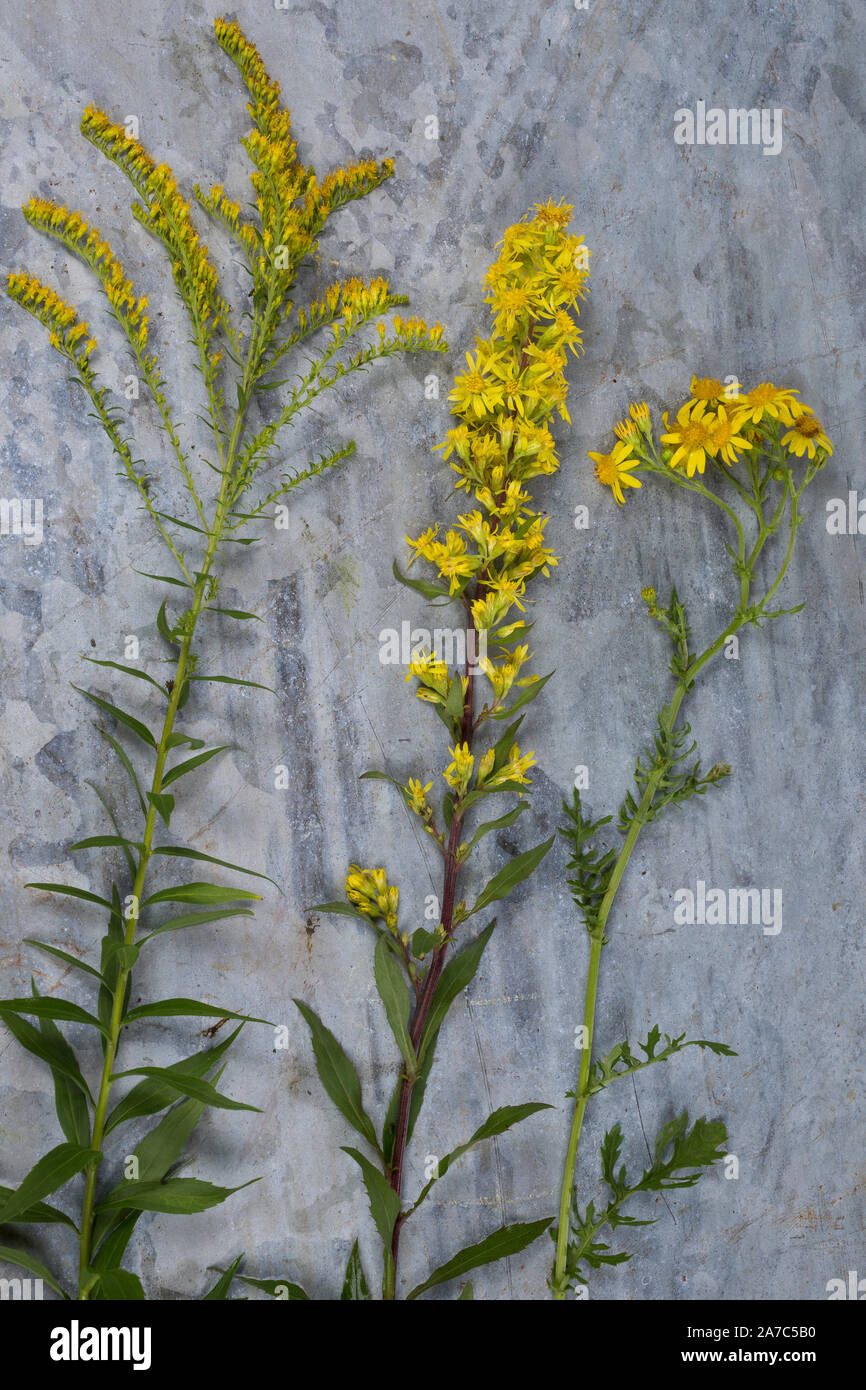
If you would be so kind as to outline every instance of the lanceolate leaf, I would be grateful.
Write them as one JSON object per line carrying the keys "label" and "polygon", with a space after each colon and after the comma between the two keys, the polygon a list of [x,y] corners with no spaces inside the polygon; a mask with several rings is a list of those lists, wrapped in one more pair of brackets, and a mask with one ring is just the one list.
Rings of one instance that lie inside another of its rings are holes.
{"label": "lanceolate leaf", "polygon": [[[177,1099],[179,1092],[174,1080],[150,1078],[136,1084],[116,1105],[107,1118],[105,1129],[106,1135],[119,1124],[134,1118],[156,1113]],[[203,1078],[213,1069],[237,1037],[242,1028],[242,1024],[213,1048],[197,1052],[164,1070],[195,1078]],[[164,1173],[152,1173],[145,1176],[161,1177]]]}
{"label": "lanceolate leaf", "polygon": [[270,693],[277,693],[274,689],[263,684],[248,680],[222,675],[192,675],[190,680],[232,684],[232,685],[245,686],[264,690]]}
{"label": "lanceolate leaf", "polygon": [[164,889],[153,894],[142,903],[142,907],[163,902],[178,902],[213,905],[242,900],[261,901],[260,895],[246,889],[212,884],[207,882],[193,882]]}
{"label": "lanceolate leaf", "polygon": [[157,689],[161,695],[166,696],[166,690],[154,678],[141,669],[124,665],[108,660],[100,660],[85,656],[84,660],[101,667],[108,667],[130,675],[146,682]]}
{"label": "lanceolate leaf", "polygon": [[67,1301],[68,1295],[55,1277],[46,1266],[27,1252],[0,1244],[0,1260],[29,1271],[63,1297]]}
{"label": "lanceolate leaf", "polygon": [[461,851],[461,858],[465,860],[479,841],[487,834],[494,830],[507,827],[514,823],[517,819],[528,807],[525,801],[507,813],[500,817],[491,821],[482,823],[475,832],[472,838]]}
{"label": "lanceolate leaf", "polygon": [[448,1281],[480,1266],[495,1262],[502,1258],[521,1252],[540,1236],[550,1224],[550,1218],[529,1223],[517,1223],[502,1227],[477,1244],[467,1247],[445,1264],[436,1269],[425,1282],[415,1287],[407,1296],[407,1301],[415,1299],[430,1288]]}
{"label": "lanceolate leaf", "polygon": [[372,1301],[372,1297],[365,1277],[361,1261],[357,1238],[353,1245],[348,1261],[341,1293],[341,1301]]}
{"label": "lanceolate leaf", "polygon": [[127,727],[151,748],[155,750],[157,746],[155,738],[147,727],[135,718],[111,703],[73,684],[73,689],[82,694],[105,712],[109,714]]}
{"label": "lanceolate leaf", "polygon": [[152,854],[193,859],[200,862],[212,863],[228,869],[264,879],[279,888],[275,882],[266,875],[249,869],[188,848],[168,846],[154,847]]}
{"label": "lanceolate leaf", "polygon": [[[10,1224],[63,1224],[74,1230],[78,1229],[73,1221],[67,1214],[52,1206],[40,1201],[18,1214]],[[13,1195],[15,1190],[0,1184],[0,1205]]]}
{"label": "lanceolate leaf", "polygon": [[424,1032],[418,1047],[419,1064],[423,1059],[428,1049],[435,1041],[436,1036],[453,1002],[474,977],[480,963],[481,957],[496,925],[495,920],[445,965],[436,988]]}
{"label": "lanceolate leaf", "polygon": [[100,1161],[102,1155],[94,1150],[68,1142],[54,1148],[37,1162],[19,1186],[0,1202],[0,1225],[13,1222],[17,1216],[61,1187],[72,1177],[79,1173],[93,1160]]}
{"label": "lanceolate leaf", "polygon": [[515,887],[529,876],[543,859],[555,841],[555,835],[531,850],[519,854],[501,869],[487,885],[475,903],[469,915],[484,909],[492,902],[506,898]]}
{"label": "lanceolate leaf", "polygon": [[293,1301],[309,1301],[309,1297],[301,1286],[284,1279],[258,1279],[246,1276],[237,1275],[236,1278],[243,1283],[267,1293],[272,1297],[278,1300]]}
{"label": "lanceolate leaf", "polygon": [[233,1100],[219,1093],[209,1082],[176,1069],[142,1066],[115,1073],[112,1080],[139,1075],[162,1082],[177,1095],[187,1096],[201,1101],[205,1104],[215,1108],[261,1112],[260,1108],[249,1104]]}
{"label": "lanceolate leaf", "polygon": [[97,1283],[90,1295],[91,1300],[102,1301],[144,1300],[146,1296],[138,1276],[121,1268],[112,1268],[100,1271]]}
{"label": "lanceolate leaf", "polygon": [[32,888],[48,892],[72,896],[79,899],[93,903],[97,905],[111,910],[112,904],[104,898],[85,890],[69,885],[38,882],[25,883],[25,887]]}
{"label": "lanceolate leaf", "polygon": [[226,1270],[221,1273],[219,1278],[209,1291],[203,1297],[203,1301],[224,1301],[228,1299],[229,1292],[237,1269],[244,1256],[241,1253]]}
{"label": "lanceolate leaf", "polygon": [[23,1014],[85,1024],[107,1034],[107,1030],[99,1020],[78,1006],[61,999],[49,997],[40,997],[28,999],[14,999],[0,1001],[0,1018],[7,1023],[9,1014]]}
{"label": "lanceolate leaf", "polygon": [[296,998],[295,1003],[311,1030],[315,1060],[319,1077],[328,1096],[356,1131],[378,1152],[379,1147],[374,1127],[363,1106],[361,1086],[355,1068],[335,1036],[322,1022],[312,1009]]}
{"label": "lanceolate leaf", "polygon": [[351,1147],[343,1146],[343,1151],[351,1156],[361,1169],[364,1183],[368,1196],[371,1212],[385,1250],[390,1248],[394,1227],[401,1205],[399,1196],[392,1188],[383,1174],[373,1163],[357,1150]]}
{"label": "lanceolate leaf", "polygon": [[144,1018],[181,1016],[221,1018],[254,1022],[267,1023],[267,1020],[237,1013],[217,1006],[207,1005],[191,999],[175,998],[135,1007],[127,1012],[124,1022],[129,1023]]}
{"label": "lanceolate leaf", "polygon": [[247,909],[233,908],[216,911],[184,914],[164,923],[139,941],[139,946],[163,933],[208,924],[223,919],[241,916],[252,917],[253,913]]}
{"label": "lanceolate leaf", "polygon": [[162,1182],[124,1180],[104,1198],[97,1208],[99,1212],[128,1208],[172,1214],[191,1214],[203,1211],[220,1204],[232,1195],[250,1184],[245,1183],[233,1188],[224,1188],[195,1178],[170,1178]]}
{"label": "lanceolate leaf", "polygon": [[402,970],[391,949],[388,938],[383,934],[377,942],[374,961],[374,972],[377,989],[384,1005],[387,1018],[406,1064],[408,1074],[414,1078],[417,1065],[415,1054],[409,1034],[409,1021],[411,1004],[408,986]]}
{"label": "lanceolate leaf", "polygon": [[100,972],[85,962],[67,952],[46,943],[39,942],[31,938],[24,938],[24,943],[32,945],[38,949],[62,961],[66,964],[94,977],[100,979]]}
{"label": "lanceolate leaf", "polygon": [[541,1110],[553,1108],[544,1103],[524,1103],[526,1104],[501,1107],[492,1113],[467,1142],[457,1147],[438,1162],[436,1172],[423,1189],[413,1207],[413,1211],[425,1199],[435,1182],[445,1176],[450,1167],[469,1150],[486,1139],[494,1137],[504,1133],[513,1126]]}
{"label": "lanceolate leaf", "polygon": [[237,747],[237,745],[223,745],[205,751],[177,765],[164,774],[162,781],[163,789],[183,775],[202,765],[221,752]]}

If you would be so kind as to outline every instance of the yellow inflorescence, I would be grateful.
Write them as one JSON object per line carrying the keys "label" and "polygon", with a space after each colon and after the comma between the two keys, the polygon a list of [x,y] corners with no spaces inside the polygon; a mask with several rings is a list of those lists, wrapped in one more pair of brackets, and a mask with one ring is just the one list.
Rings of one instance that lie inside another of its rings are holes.
{"label": "yellow inflorescence", "polygon": [[175,281],[207,340],[229,311],[219,292],[217,272],[193,224],[189,204],[183,196],[169,166],[164,163],[157,164],[138,140],[128,136],[124,127],[115,123],[100,109],[91,104],[86,108],[81,121],[82,133],[126,173],[138,191],[142,203],[133,206],[135,216],[161,239],[170,253]]}
{"label": "yellow inflorescence", "polygon": [[48,328],[51,344],[59,350],[71,353],[79,363],[84,363],[89,355],[97,346],[96,340],[89,336],[89,325],[79,320],[77,309],[65,301],[53,290],[25,271],[9,273],[6,288],[11,298],[36,317]]}
{"label": "yellow inflorescence", "polygon": [[[667,412],[662,413],[661,459],[669,468],[684,472],[688,478],[704,473],[708,459],[731,466],[775,430],[780,433],[780,443],[789,453],[814,459],[820,451],[829,458],[834,447],[810,407],[798,399],[798,391],[765,382],[745,392],[735,380],[725,385],[718,379],[692,377],[690,398],[678,409],[672,421]],[[632,472],[656,456],[649,407],[643,402],[630,405],[629,416],[613,427],[618,441],[610,454],[590,452],[598,481],[612,489],[617,504],[624,503],[624,487],[640,488],[641,482]]]}
{"label": "yellow inflorescence", "polygon": [[346,880],[345,889],[348,900],[364,915],[374,920],[384,920],[389,929],[396,932],[398,911],[399,891],[397,887],[388,884],[385,870],[381,869],[370,870],[362,869],[356,864],[352,864]]}
{"label": "yellow inflorescence", "polygon": [[144,312],[149,303],[145,296],[136,296],[133,286],[113,252],[108,242],[103,239],[97,228],[91,226],[80,213],[65,206],[34,196],[23,206],[23,213],[29,223],[63,241],[96,271],[115,314],[126,326],[142,350],[146,347],[148,318]]}

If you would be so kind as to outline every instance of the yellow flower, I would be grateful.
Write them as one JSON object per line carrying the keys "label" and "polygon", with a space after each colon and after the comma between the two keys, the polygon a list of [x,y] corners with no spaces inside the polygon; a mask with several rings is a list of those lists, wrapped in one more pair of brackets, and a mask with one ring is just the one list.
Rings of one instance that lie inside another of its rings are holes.
{"label": "yellow flower", "polygon": [[631,456],[631,441],[620,441],[609,454],[589,452],[587,456],[597,464],[595,472],[597,480],[612,489],[615,500],[618,505],[624,505],[623,487],[641,488],[640,480],[631,476],[629,472],[640,464],[640,460]]}
{"label": "yellow flower", "polygon": [[790,424],[805,408],[795,397],[798,393],[795,389],[787,389],[777,388],[773,383],[762,383],[737,399],[736,404],[743,406],[743,419],[754,425],[760,424],[765,415],[780,421],[785,424]]}
{"label": "yellow flower", "polygon": [[465,357],[470,371],[456,377],[453,391],[449,395],[449,400],[454,403],[454,413],[467,415],[479,419],[491,414],[502,404],[504,394],[502,384],[485,373],[479,364],[481,355],[477,353],[475,362],[468,352]]}
{"label": "yellow flower", "polygon": [[705,405],[713,405],[722,400],[728,400],[725,387],[719,379],[713,378],[698,378],[694,375],[691,382],[692,398],[690,404],[696,404],[703,401]]}
{"label": "yellow flower", "polygon": [[650,413],[649,406],[644,402],[630,404],[629,418],[618,422],[614,427],[614,432],[621,441],[635,443],[644,435],[651,434]]}
{"label": "yellow flower", "polygon": [[820,422],[808,406],[804,408],[794,421],[792,427],[782,437],[782,442],[790,452],[801,458],[806,452],[810,459],[815,457],[816,449],[823,449],[829,457],[833,452],[833,445],[825,433]]}
{"label": "yellow flower", "polygon": [[431,809],[427,802],[426,795],[432,788],[433,782],[422,785],[419,779],[410,778],[408,785],[410,796],[409,806],[411,810],[422,817],[428,814]]}
{"label": "yellow flower", "polygon": [[735,410],[729,417],[724,405],[720,403],[711,426],[713,440],[717,451],[722,460],[729,464],[736,463],[738,452],[753,447],[751,442],[739,434],[739,428],[744,419],[742,412]]}
{"label": "yellow flower", "polygon": [[397,887],[388,884],[384,869],[366,870],[352,863],[346,881],[345,890],[348,901],[354,905],[358,911],[374,920],[384,920],[389,929],[396,932],[398,912],[399,891]]}
{"label": "yellow flower", "polygon": [[703,400],[696,403],[688,402],[678,411],[676,427],[669,427],[667,414],[662,416],[667,432],[661,436],[662,442],[675,448],[669,464],[673,469],[684,463],[689,479],[696,471],[703,474],[707,455],[714,457],[717,448],[713,434],[714,415],[705,416],[706,404]]}
{"label": "yellow flower", "polygon": [[456,793],[458,797],[462,797],[465,792],[472,774],[474,759],[468,744],[464,742],[449,750],[453,759],[443,775],[447,783]]}

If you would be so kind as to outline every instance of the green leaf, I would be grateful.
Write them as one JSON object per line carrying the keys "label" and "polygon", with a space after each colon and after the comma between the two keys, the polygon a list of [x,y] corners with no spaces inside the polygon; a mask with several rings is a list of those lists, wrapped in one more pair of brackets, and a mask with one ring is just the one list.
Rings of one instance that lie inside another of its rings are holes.
{"label": "green leaf", "polygon": [[[40,1201],[18,1214],[10,1224],[62,1224],[77,1232],[78,1228],[75,1223],[67,1214],[56,1208]],[[15,1190],[0,1184],[0,1205],[14,1194]]]}
{"label": "green leaf", "polygon": [[72,688],[90,700],[105,712],[109,714],[137,735],[146,745],[155,750],[157,746],[155,738],[143,723],[111,703],[73,684]]}
{"label": "green leaf", "polygon": [[[84,1148],[91,1145],[91,1126],[88,1102],[93,1105],[87,1084],[81,1072],[74,1052],[55,1023],[46,1017],[39,1021],[39,1031],[45,1044],[51,1049],[61,1064],[49,1059],[54,1087],[56,1112],[60,1126],[67,1140]],[[18,1027],[34,1030],[25,1020],[16,1017]]]}
{"label": "green leaf", "polygon": [[221,675],[192,675],[189,680],[229,684],[261,689],[276,694],[276,690],[263,684],[244,679]]}
{"label": "green leaf", "polygon": [[221,1007],[206,1005],[195,1000],[183,998],[173,998],[146,1005],[138,1006],[128,1011],[124,1019],[125,1024],[144,1018],[185,1016],[183,1017],[208,1017],[268,1023],[267,1020],[237,1013]]}
{"label": "green leaf", "polygon": [[474,1300],[474,1295],[473,1286],[471,1282],[467,1282],[460,1293],[458,1301],[469,1300]]}
{"label": "green leaf", "polygon": [[54,1192],[93,1161],[101,1161],[101,1153],[69,1142],[57,1146],[39,1160],[24,1179],[21,1184],[0,1202],[0,1225],[12,1222],[23,1212]]}
{"label": "green leaf", "polygon": [[441,1179],[455,1162],[473,1147],[485,1140],[503,1134],[514,1125],[521,1122],[533,1114],[552,1107],[544,1103],[525,1103],[521,1105],[510,1105],[501,1107],[494,1111],[483,1124],[479,1127],[468,1141],[454,1149],[438,1162],[436,1173],[428,1182],[413,1205],[413,1211],[422,1203],[437,1180]]}
{"label": "green leaf", "polygon": [[258,1107],[231,1099],[220,1093],[207,1081],[171,1067],[163,1068],[152,1066],[141,1066],[112,1074],[112,1080],[139,1075],[161,1082],[177,1095],[190,1097],[196,1099],[213,1108],[235,1110],[246,1110],[262,1113]]}
{"label": "green leaf", "polygon": [[138,945],[143,946],[146,942],[163,933],[208,924],[223,919],[242,916],[253,917],[253,913],[247,909],[232,908],[213,912],[184,914],[176,918],[170,919],[141,939]]}
{"label": "green leaf", "polygon": [[23,938],[24,943],[29,944],[46,953],[59,959],[65,963],[88,974],[97,979],[101,978],[99,971],[85,962],[70,954],[48,944],[29,938]]}
{"label": "green leaf", "polygon": [[68,1300],[68,1295],[55,1277],[47,1267],[27,1252],[15,1249],[4,1245],[0,1245],[0,1259],[14,1265],[28,1270],[46,1283],[66,1300]]}
{"label": "green leaf", "polygon": [[145,577],[158,581],[167,583],[174,586],[188,588],[192,587],[186,581],[170,576],[155,574],[138,570],[132,566],[134,572]]}
{"label": "green leaf", "polygon": [[501,869],[489,882],[467,915],[471,915],[487,907],[492,902],[506,898],[517,885],[528,877],[543,859],[557,838],[553,835],[546,841],[532,849],[519,854]]}
{"label": "green leaf", "polygon": [[249,620],[264,621],[260,616],[246,611],[219,607],[209,605],[206,611],[217,612],[237,620]]}
{"label": "green leaf", "polygon": [[416,579],[411,579],[400,571],[395,559],[392,566],[393,575],[403,585],[417,592],[427,599],[443,597],[451,601],[459,596],[451,595],[449,589],[424,580]]}
{"label": "green leaf", "polygon": [[422,959],[441,944],[439,936],[419,927],[411,936],[411,947],[413,956],[417,959]]}
{"label": "green leaf", "polygon": [[374,959],[374,976],[378,992],[383,1003],[388,1021],[406,1064],[408,1075],[414,1079],[417,1067],[417,1061],[409,1033],[409,1023],[411,1004],[408,986],[400,965],[393,953],[387,937],[383,934],[377,942]]}
{"label": "green leaf", "polygon": [[473,978],[479,966],[482,955],[496,925],[495,920],[445,965],[436,988],[425,1028],[418,1049],[418,1061],[422,1062],[428,1049],[433,1043],[452,1003]]}
{"label": "green leaf", "polygon": [[228,1189],[196,1178],[169,1178],[161,1182],[134,1180],[124,1180],[100,1202],[97,1211],[101,1213],[113,1210],[130,1208],[135,1210],[154,1211],[172,1214],[192,1214],[204,1211],[220,1204],[236,1192],[252,1184],[246,1183]]}
{"label": "green leaf", "polygon": [[112,668],[140,679],[148,683],[155,688],[165,697],[167,693],[164,687],[152,677],[139,668],[124,665],[108,660],[100,660],[88,657],[82,659],[98,666]]}
{"label": "green leaf", "polygon": [[361,1169],[372,1215],[381,1239],[384,1250],[389,1252],[395,1223],[401,1207],[400,1197],[392,1188],[382,1173],[369,1159],[352,1147],[341,1146],[343,1151],[352,1157]]}
{"label": "green leaf", "polygon": [[250,901],[261,901],[261,896],[249,890],[232,886],[215,885],[208,882],[195,881],[190,883],[167,888],[154,893],[142,903],[142,907],[163,902],[179,902],[206,905],[216,905],[239,900]]}
{"label": "green leaf", "polygon": [[163,789],[186,773],[202,765],[220,752],[239,747],[236,745],[225,745],[210,749],[177,765],[171,769],[163,776],[162,783]]}
{"label": "green leaf", "polygon": [[173,635],[167,620],[166,611],[167,598],[162,603],[158,611],[156,621],[158,630],[169,645],[179,645],[179,639]]}
{"label": "green leaf", "polygon": [[237,1275],[236,1278],[242,1283],[268,1293],[271,1297],[288,1301],[310,1301],[308,1296],[301,1286],[287,1280],[277,1279],[257,1279],[246,1276]]}
{"label": "green leaf", "polygon": [[492,713],[490,717],[499,720],[508,718],[519,709],[524,707],[535,699],[549,680],[556,672],[552,672],[539,679],[523,690],[522,694],[507,708],[503,708]]}
{"label": "green leaf", "polygon": [[361,1261],[358,1240],[354,1242],[348,1261],[340,1297],[342,1301],[372,1301],[372,1297],[365,1277]]}
{"label": "green leaf", "polygon": [[264,879],[279,889],[279,885],[265,874],[228,862],[188,848],[167,846],[153,847],[152,854],[192,859],[201,862],[213,863],[228,869]]}
{"label": "green leaf", "polygon": [[98,1283],[90,1294],[90,1298],[99,1301],[115,1301],[144,1300],[146,1296],[138,1276],[121,1268],[117,1267],[98,1271]]}
{"label": "green leaf", "polygon": [[[178,1098],[178,1086],[173,1081],[149,1079],[137,1084],[119,1101],[109,1115],[105,1125],[106,1135],[119,1124],[126,1121],[155,1113],[173,1103]],[[220,1043],[209,1049],[199,1051],[169,1067],[167,1071],[187,1077],[203,1078],[212,1070],[237,1037],[242,1028],[242,1024]],[[146,1177],[163,1177],[164,1172],[147,1172]],[[203,1101],[199,1108],[199,1116],[205,1107]]]}
{"label": "green leaf", "polygon": [[517,819],[528,807],[528,803],[524,801],[507,813],[494,820],[482,823],[477,829],[472,839],[466,844],[465,848],[461,847],[460,857],[462,861],[466,860],[478,842],[491,831],[509,826],[514,823]]}
{"label": "green leaf", "polygon": [[82,889],[70,885],[38,882],[31,882],[23,886],[53,893],[68,895],[112,910],[112,904],[104,898]]}
{"label": "green leaf", "polygon": [[242,1252],[232,1263],[227,1270],[221,1272],[220,1277],[209,1291],[203,1297],[203,1301],[226,1301],[239,1264],[244,1257]]}
{"label": "green leaf", "polygon": [[8,1015],[21,1014],[80,1023],[93,1027],[108,1037],[108,1031],[98,1019],[80,1007],[62,999],[47,997],[25,999],[13,999],[0,1001],[0,1018],[8,1024]]}
{"label": "green leaf", "polygon": [[103,738],[109,743],[124,767],[131,781],[139,803],[142,814],[146,815],[146,806],[140,785],[133,765],[126,751],[114,736],[94,721],[91,721],[92,725]]}
{"label": "green leaf", "polygon": [[70,853],[94,848],[115,847],[127,849],[135,849],[141,852],[144,846],[139,842],[131,841],[120,835],[99,835],[88,837],[69,846]]}
{"label": "green leaf", "polygon": [[325,1026],[313,1010],[296,998],[296,1005],[310,1028],[317,1071],[324,1089],[339,1111],[358,1133],[379,1153],[379,1147],[374,1127],[364,1108],[361,1085],[354,1066],[333,1033]]}
{"label": "green leaf", "polygon": [[503,1226],[480,1242],[465,1248],[445,1264],[441,1266],[423,1283],[415,1287],[407,1296],[407,1300],[413,1300],[432,1287],[444,1283],[473,1269],[521,1252],[537,1239],[549,1227],[551,1218],[540,1221]]}
{"label": "green leaf", "polygon": [[173,811],[175,803],[174,797],[171,794],[147,792],[147,797],[150,804],[154,806],[160,816],[166,825],[169,826],[171,815]]}

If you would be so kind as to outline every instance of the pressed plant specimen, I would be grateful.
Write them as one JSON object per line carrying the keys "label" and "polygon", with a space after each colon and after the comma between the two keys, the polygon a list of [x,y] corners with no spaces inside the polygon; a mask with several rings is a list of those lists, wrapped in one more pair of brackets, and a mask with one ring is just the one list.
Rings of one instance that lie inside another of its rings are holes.
{"label": "pressed plant specimen", "polygon": [[[224,1056],[239,1031],[169,1067],[117,1067],[121,1033],[135,1023],[178,1016],[242,1020],[244,1015],[182,996],[130,1007],[132,970],[165,934],[244,914],[258,894],[235,884],[194,880],[152,886],[153,871],[177,860],[188,872],[215,865],[262,879],[266,876],[166,839],[180,782],[233,745],[192,738],[177,723],[183,709],[195,706],[204,682],[259,685],[199,666],[199,658],[218,641],[215,621],[242,622],[255,615],[218,604],[221,574],[229,547],[249,546],[279,500],[348,457],[354,446],[348,441],[307,466],[279,471],[282,432],[343,378],[393,354],[444,350],[440,328],[395,314],[389,326],[382,317],[407,302],[383,278],[343,280],[301,308],[293,299],[299,269],[313,254],[331,213],[377,188],[394,171],[390,161],[361,160],[321,179],[299,159],[287,110],[258,53],[236,24],[216,20],[216,40],[238,67],[247,86],[252,129],[242,142],[251,162],[252,203],[246,212],[217,185],[197,201],[234,239],[249,277],[248,308],[236,315],[223,295],[215,266],[194,225],[192,210],[166,163],[156,163],[141,143],[92,105],[83,114],[81,132],[132,182],[134,218],[164,246],[176,290],[185,308],[204,389],[209,457],[194,466],[188,434],[169,402],[158,357],[151,347],[147,306],[100,232],[76,211],[36,196],[24,206],[25,218],[92,269],[161,420],[167,458],[150,465],[135,457],[123,416],[96,375],[97,343],[75,308],[28,271],[9,274],[7,293],[42,323],[90,405],[165,547],[170,574],[145,574],[146,580],[169,588],[155,619],[168,655],[162,673],[106,659],[86,658],[145,689],[153,708],[133,713],[97,693],[81,690],[104,720],[98,727],[128,775],[138,832],[125,833],[109,807],[114,833],[92,835],[69,847],[73,854],[102,848],[126,860],[120,876],[99,892],[60,882],[28,885],[72,899],[106,923],[93,963],[45,943],[30,943],[84,975],[98,995],[94,1013],[54,991],[0,1002],[0,1018],[22,1045],[52,1069],[58,1121],[66,1140],[41,1157],[15,1189],[0,1188],[0,1226],[62,1222],[79,1241],[78,1298],[142,1298],[142,1285],[121,1263],[141,1211],[192,1213],[214,1206],[236,1191],[172,1173],[204,1108],[253,1109],[216,1091]],[[168,1111],[127,1158],[120,1182],[99,1184],[106,1140],[124,1122]],[[95,1093],[60,1021],[94,1030],[104,1054]],[[2,1245],[0,1258],[31,1270],[66,1297],[68,1293],[54,1273],[25,1249]],[[77,1220],[43,1200],[82,1175]],[[290,382],[275,377],[301,348],[308,355]],[[118,1100],[112,1093],[120,1077],[139,1078]],[[170,487],[176,474],[183,480],[179,507]],[[160,913],[181,903],[181,914],[159,921]]]}
{"label": "pressed plant specimen", "polygon": [[719,510],[733,533],[733,544],[727,544],[736,595],[729,623],[702,651],[695,650],[684,604],[674,588],[667,603],[660,603],[652,586],[641,591],[650,617],[658,622],[670,642],[673,691],[659,712],[651,742],[636,763],[634,783],[620,806],[617,828],[623,838],[619,849],[600,844],[612,815],[593,821],[584,816],[577,790],[562,832],[572,846],[569,886],[589,936],[589,955],[581,1039],[582,1049],[563,1177],[551,1285],[555,1300],[565,1300],[569,1289],[587,1285],[589,1271],[631,1258],[598,1237],[619,1227],[651,1224],[632,1215],[632,1199],[642,1193],[694,1186],[706,1168],[725,1156],[726,1125],[703,1117],[690,1124],[686,1110],[660,1128],[648,1166],[642,1173],[629,1175],[620,1161],[624,1135],[618,1122],[606,1132],[601,1148],[601,1177],[607,1190],[603,1201],[579,1206],[575,1175],[583,1120],[590,1100],[612,1083],[694,1046],[734,1056],[728,1045],[650,1030],[646,1041],[633,1048],[627,1038],[604,1053],[595,1051],[596,1003],[601,959],[616,897],[640,833],[666,810],[723,783],[732,769],[719,762],[703,773],[682,710],[704,668],[748,625],[757,629],[800,608],[770,608],[789,567],[800,523],[802,496],[833,450],[817,415],[793,391],[764,382],[745,392],[736,382],[692,378],[691,395],[671,421],[664,412],[658,439],[647,403],[633,403],[627,418],[615,426],[617,441],[610,453],[591,453],[598,480],[612,490],[618,506],[625,502],[624,488],[641,488],[641,475],[683,488]]}
{"label": "pressed plant specimen", "polygon": [[[442,771],[445,787],[440,806],[431,804],[434,772],[404,781],[374,770],[363,775],[390,782],[436,846],[443,874],[436,921],[409,932],[400,923],[399,889],[383,869],[351,866],[344,886],[347,900],[319,905],[319,911],[344,914],[375,933],[374,980],[392,1031],[399,1070],[387,1114],[376,1126],[363,1103],[362,1086],[351,1058],[319,1016],[306,1003],[296,1001],[311,1030],[315,1061],[323,1088],[364,1144],[344,1152],[358,1164],[382,1248],[382,1300],[396,1300],[399,1290],[399,1254],[404,1227],[458,1158],[486,1138],[499,1135],[545,1106],[537,1103],[506,1105],[494,1111],[469,1139],[438,1160],[428,1181],[411,1201],[404,1197],[405,1158],[418,1119],[438,1039],[451,1005],[471,982],[495,927],[495,919],[462,945],[457,942],[464,924],[504,898],[539,865],[554,838],[511,858],[467,904],[469,857],[484,837],[515,823],[527,806],[525,793],[534,754],[519,750],[520,711],[539,695],[548,677],[529,674],[528,624],[522,615],[527,585],[557,562],[545,543],[545,519],[535,510],[526,484],[555,472],[559,466],[549,425],[556,412],[567,421],[565,355],[579,350],[580,335],[573,314],[586,291],[589,253],[581,237],[568,234],[572,208],[547,202],[506,231],[498,257],[485,276],[493,335],[470,354],[449,398],[460,421],[440,447],[458,475],[457,489],[473,497],[476,506],[450,525],[435,522],[409,545],[416,559],[431,565],[434,578],[409,578],[394,563],[394,576],[437,607],[457,605],[466,627],[451,634],[464,640],[460,657],[421,641],[412,652],[406,679],[443,723],[450,755]],[[523,1249],[548,1227],[549,1220],[506,1225],[461,1251],[404,1295],[412,1301],[433,1287]],[[355,1242],[343,1282],[343,1299],[371,1299]],[[287,1280],[246,1280],[277,1297],[305,1298],[304,1290]],[[516,797],[518,802],[496,818],[476,823],[475,814],[490,798]],[[460,1298],[472,1298],[472,1284],[464,1285]]]}

